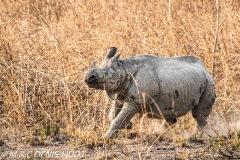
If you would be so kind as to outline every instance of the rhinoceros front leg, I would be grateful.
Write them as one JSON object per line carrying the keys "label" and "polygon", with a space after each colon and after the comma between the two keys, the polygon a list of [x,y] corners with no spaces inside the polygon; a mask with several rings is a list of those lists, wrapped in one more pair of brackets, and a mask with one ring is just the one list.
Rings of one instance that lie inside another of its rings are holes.
{"label": "rhinoceros front leg", "polygon": [[[123,107],[123,103],[122,103],[117,100],[115,100],[112,105],[111,109],[109,113],[109,119],[110,123],[115,119],[120,112]],[[132,128],[132,124],[130,121],[128,125],[127,124],[127,129],[131,129]]]}
{"label": "rhinoceros front leg", "polygon": [[109,128],[105,135],[102,137],[107,138],[114,138],[114,135],[121,129],[128,125],[131,119],[139,110],[138,106],[135,106],[134,104],[127,102],[125,102],[120,112],[117,116],[111,123]]}
{"label": "rhinoceros front leg", "polygon": [[111,109],[109,113],[109,121],[112,122],[117,116],[120,112],[123,106],[123,103],[118,102],[118,100],[115,100],[112,105]]}

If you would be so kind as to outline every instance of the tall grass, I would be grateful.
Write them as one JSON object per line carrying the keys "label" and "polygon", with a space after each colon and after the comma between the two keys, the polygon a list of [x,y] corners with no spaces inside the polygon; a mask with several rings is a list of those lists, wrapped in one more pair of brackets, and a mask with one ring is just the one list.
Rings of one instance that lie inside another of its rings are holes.
{"label": "tall grass", "polygon": [[[99,64],[110,46],[115,46],[122,51],[121,58],[146,53],[162,56],[169,56],[192,55],[200,57],[210,72],[214,63],[214,78],[216,85],[217,99],[213,109],[224,115],[239,109],[240,103],[240,44],[240,2],[236,0],[219,0],[218,4],[213,0],[179,1],[175,0],[163,1],[138,1],[125,0],[121,1],[103,0],[88,0],[76,1],[48,0],[44,1],[36,0],[5,0],[0,2],[0,123],[0,136],[4,136],[4,131],[17,130],[19,134],[25,132],[29,135],[50,126],[52,132],[65,133],[69,138],[78,139],[78,143],[97,143],[109,125],[107,116],[111,103],[107,96],[104,92],[87,88],[83,81],[85,72],[94,58]],[[188,126],[186,117],[181,120],[180,124],[184,127]],[[139,118],[135,117],[135,124],[139,125]],[[216,9],[219,4],[219,10]]]}

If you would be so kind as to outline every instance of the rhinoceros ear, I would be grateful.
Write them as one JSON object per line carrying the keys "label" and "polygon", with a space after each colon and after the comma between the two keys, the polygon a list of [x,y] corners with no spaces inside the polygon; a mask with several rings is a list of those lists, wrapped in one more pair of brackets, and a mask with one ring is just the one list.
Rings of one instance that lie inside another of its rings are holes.
{"label": "rhinoceros ear", "polygon": [[114,59],[112,60],[117,62],[121,54],[120,50],[112,59]]}
{"label": "rhinoceros ear", "polygon": [[117,68],[118,64],[118,60],[121,54],[121,52],[119,52],[111,59],[113,67],[116,68]]}
{"label": "rhinoceros ear", "polygon": [[105,59],[110,59],[111,58],[115,55],[117,48],[115,47],[111,47],[108,51],[106,56]]}
{"label": "rhinoceros ear", "polygon": [[94,61],[93,60],[90,68],[96,68],[96,62]]}

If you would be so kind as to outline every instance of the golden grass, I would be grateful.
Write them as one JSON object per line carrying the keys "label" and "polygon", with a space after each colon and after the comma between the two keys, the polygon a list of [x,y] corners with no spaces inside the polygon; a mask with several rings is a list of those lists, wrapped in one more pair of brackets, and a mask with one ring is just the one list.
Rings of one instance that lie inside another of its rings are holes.
{"label": "golden grass", "polygon": [[[6,0],[0,2],[0,97],[0,114],[1,130],[21,128],[18,132],[25,132],[29,135],[40,130],[42,126],[49,126],[54,129],[48,132],[53,132],[58,128],[71,139],[77,139],[79,144],[92,143],[98,143],[100,136],[104,134],[109,124],[107,116],[111,103],[107,96],[104,92],[90,89],[83,82],[84,74],[93,59],[99,64],[110,46],[115,46],[122,51],[122,58],[144,53],[148,53],[163,56],[193,55],[201,58],[211,74],[213,62],[215,64],[214,71],[214,77],[217,93],[217,100],[214,106],[214,110],[226,116],[231,111],[239,110],[240,102],[240,6],[239,0],[219,0],[219,20],[217,24],[217,9],[215,0],[204,1],[200,0],[194,1],[156,1],[152,0],[146,1],[135,1],[125,0],[121,1],[103,0],[89,0],[75,1],[49,0],[45,1],[35,0],[22,1]],[[189,115],[180,120],[179,128],[188,128]],[[140,124],[137,116],[133,120],[136,124]],[[215,50],[214,49],[216,34],[218,32]]]}

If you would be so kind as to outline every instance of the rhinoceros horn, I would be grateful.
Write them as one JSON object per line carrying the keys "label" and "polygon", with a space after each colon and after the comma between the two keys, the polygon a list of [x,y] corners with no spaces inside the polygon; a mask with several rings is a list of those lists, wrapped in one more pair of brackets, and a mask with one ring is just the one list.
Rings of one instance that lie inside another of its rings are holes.
{"label": "rhinoceros horn", "polygon": [[117,48],[115,47],[111,47],[108,51],[106,56],[105,59],[109,59],[113,57],[116,53]]}

